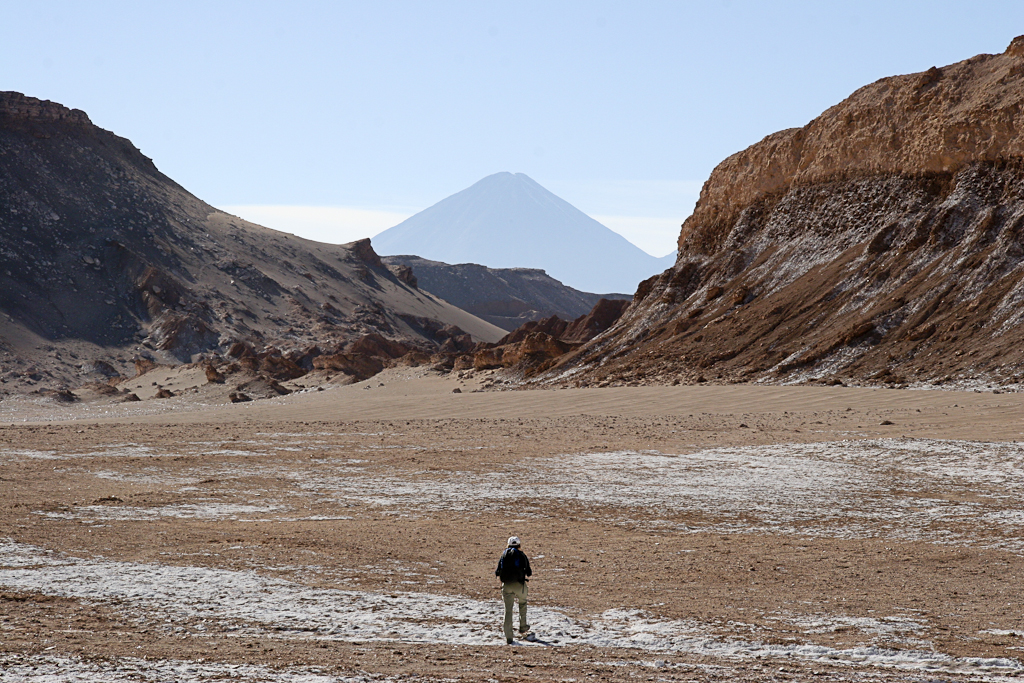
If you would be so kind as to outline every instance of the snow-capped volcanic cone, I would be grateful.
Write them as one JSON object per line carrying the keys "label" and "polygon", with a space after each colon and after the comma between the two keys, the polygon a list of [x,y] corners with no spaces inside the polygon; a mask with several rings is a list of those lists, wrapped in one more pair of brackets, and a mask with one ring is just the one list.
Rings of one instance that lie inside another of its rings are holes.
{"label": "snow-capped volcanic cone", "polygon": [[634,292],[639,282],[665,269],[672,263],[649,255],[624,238],[544,188],[526,175],[503,172],[486,177],[470,187],[447,198],[374,237],[374,244],[379,254],[414,254],[427,259],[453,264],[474,263],[494,268],[538,268],[567,285],[586,292]]}

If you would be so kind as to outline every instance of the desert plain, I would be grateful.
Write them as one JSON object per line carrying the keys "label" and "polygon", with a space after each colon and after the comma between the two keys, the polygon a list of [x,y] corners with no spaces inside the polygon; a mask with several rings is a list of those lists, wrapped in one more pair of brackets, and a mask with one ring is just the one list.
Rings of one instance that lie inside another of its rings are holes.
{"label": "desert plain", "polygon": [[[1024,675],[1020,580],[1024,567],[1024,394],[991,392],[751,385],[505,390],[491,373],[441,373],[424,368],[393,368],[361,384],[298,386],[292,395],[235,405],[206,397],[201,386],[161,402],[59,404],[22,396],[0,402],[0,681],[424,681],[1015,680]],[[533,565],[529,614],[536,641],[505,645],[496,561],[508,536],[519,535]]]}

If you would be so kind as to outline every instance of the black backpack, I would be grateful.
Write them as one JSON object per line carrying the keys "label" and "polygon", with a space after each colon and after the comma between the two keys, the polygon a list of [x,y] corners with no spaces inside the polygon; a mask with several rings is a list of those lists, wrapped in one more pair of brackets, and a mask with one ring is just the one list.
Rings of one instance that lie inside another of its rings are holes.
{"label": "black backpack", "polygon": [[503,583],[518,582],[525,582],[525,571],[526,563],[525,556],[518,548],[510,547],[503,553],[499,563],[499,578]]}

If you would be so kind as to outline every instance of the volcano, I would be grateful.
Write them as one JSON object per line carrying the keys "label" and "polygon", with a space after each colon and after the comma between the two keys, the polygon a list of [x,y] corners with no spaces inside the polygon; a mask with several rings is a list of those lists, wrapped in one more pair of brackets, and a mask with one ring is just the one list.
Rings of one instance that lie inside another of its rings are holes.
{"label": "volcano", "polygon": [[493,268],[540,268],[566,285],[585,292],[634,292],[639,282],[668,267],[674,259],[660,259],[647,254],[624,238],[544,188],[525,174],[502,172],[485,177],[470,187],[443,200],[374,237],[374,243],[380,254],[395,255],[414,254],[426,259],[453,264],[473,263]]}

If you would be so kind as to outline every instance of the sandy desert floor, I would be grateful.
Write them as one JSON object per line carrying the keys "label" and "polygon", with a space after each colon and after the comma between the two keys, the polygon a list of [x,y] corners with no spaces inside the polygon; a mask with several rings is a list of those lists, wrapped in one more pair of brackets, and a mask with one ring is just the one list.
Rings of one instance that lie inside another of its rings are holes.
{"label": "sandy desert floor", "polygon": [[[1024,676],[1024,625],[1020,589],[1024,561],[1024,394],[810,387],[696,386],[481,392],[493,379],[397,368],[359,384],[236,405],[204,403],[201,391],[187,397],[127,404],[61,406],[8,398],[0,407],[0,630],[0,681],[425,681],[1016,680]],[[508,535],[519,534],[532,561],[530,622],[541,643],[504,644],[495,564]]]}

